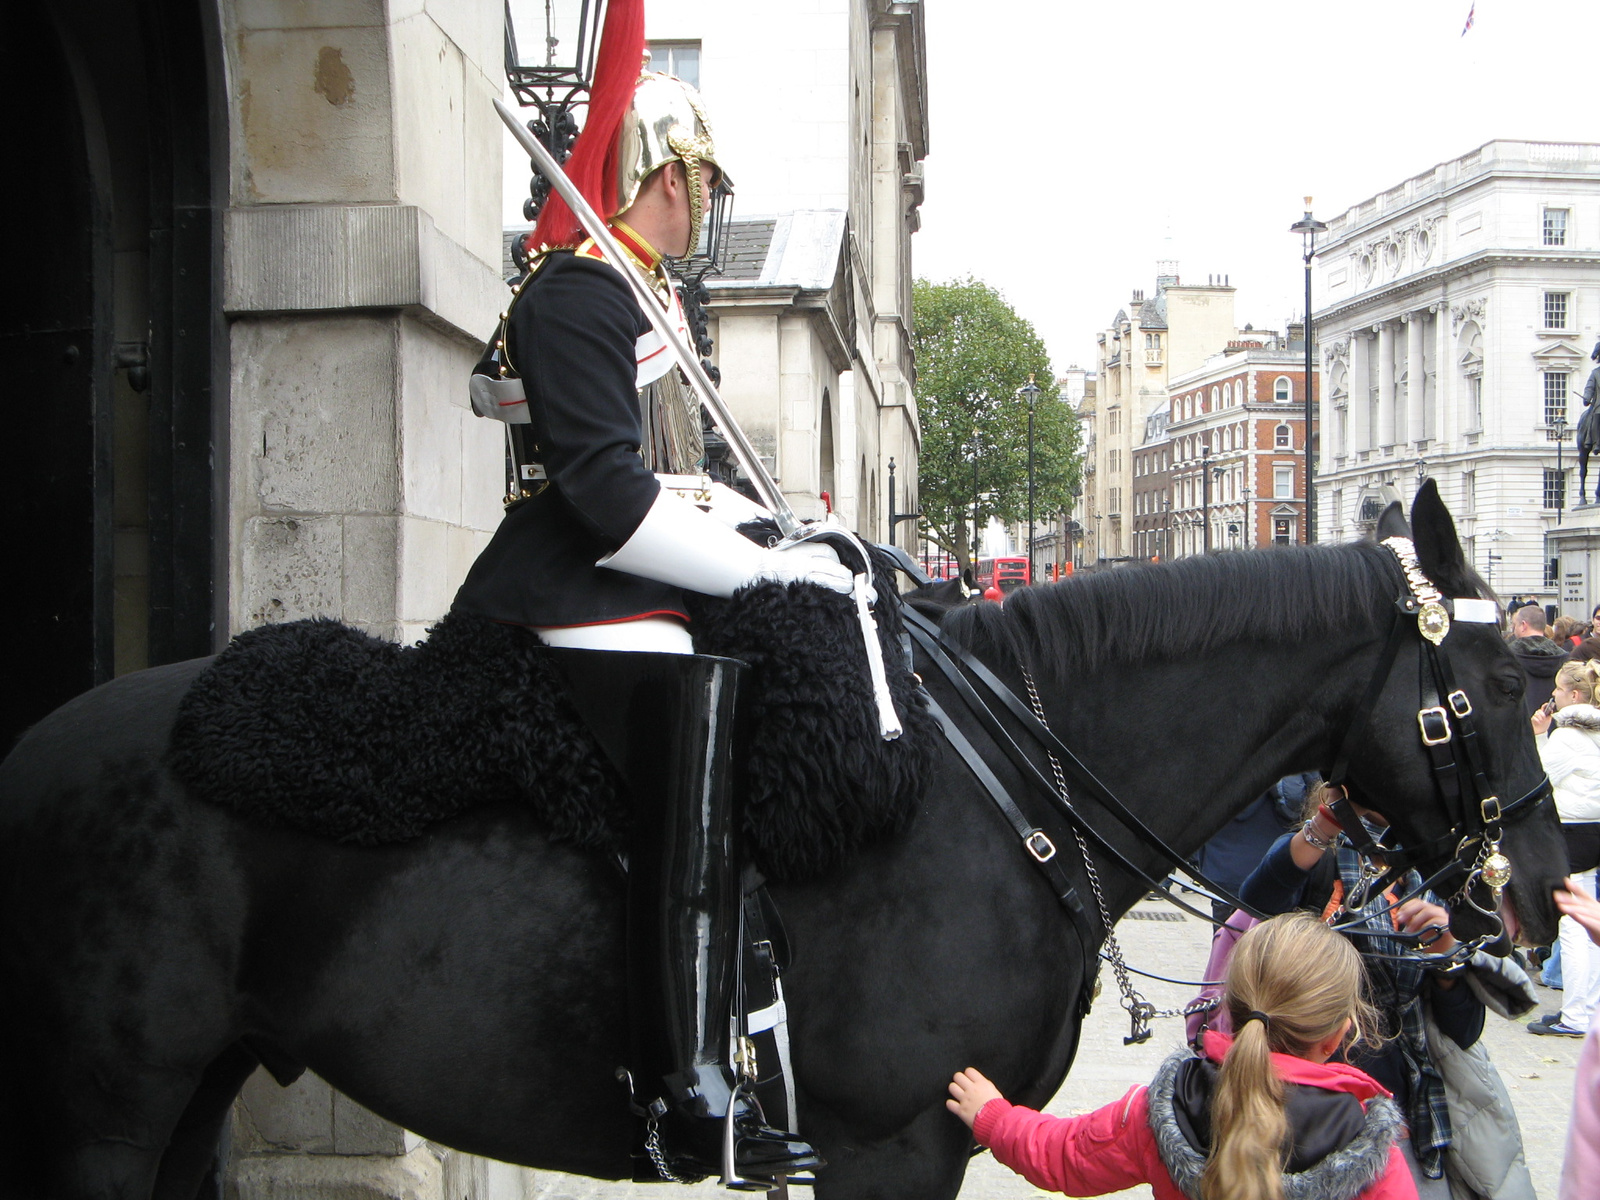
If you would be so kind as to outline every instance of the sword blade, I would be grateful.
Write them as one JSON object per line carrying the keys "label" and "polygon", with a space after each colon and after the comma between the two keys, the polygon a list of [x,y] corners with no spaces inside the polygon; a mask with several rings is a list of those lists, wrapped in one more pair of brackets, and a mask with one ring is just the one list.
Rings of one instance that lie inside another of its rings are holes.
{"label": "sword blade", "polygon": [[776,520],[786,538],[801,529],[801,523],[721,397],[697,357],[684,342],[649,287],[630,266],[625,253],[606,226],[545,147],[525,128],[520,117],[498,98],[494,100],[495,109],[539,171],[568,204],[576,218],[606,258],[632,286],[641,307],[708,410],[729,445],[738,464]]}

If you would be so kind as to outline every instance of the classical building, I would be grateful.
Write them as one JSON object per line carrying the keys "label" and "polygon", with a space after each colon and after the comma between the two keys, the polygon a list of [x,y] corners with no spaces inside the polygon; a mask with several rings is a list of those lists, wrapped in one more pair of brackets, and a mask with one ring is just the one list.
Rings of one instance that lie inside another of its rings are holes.
{"label": "classical building", "polygon": [[1600,146],[1499,140],[1412,177],[1334,217],[1317,259],[1317,286],[1324,305],[1315,318],[1325,384],[1317,490],[1319,538],[1340,542],[1371,528],[1389,498],[1410,497],[1420,477],[1434,477],[1453,514],[1469,560],[1501,595],[1532,594],[1554,602],[1557,579],[1544,539],[1565,502],[1571,452],[1558,466],[1557,421],[1577,422],[1572,390],[1581,387],[1600,316]]}
{"label": "classical building", "polygon": [[1143,438],[1133,451],[1132,508],[1132,554],[1136,557],[1150,559],[1169,559],[1174,553],[1172,498],[1172,443],[1168,431],[1170,411],[1158,409],[1146,418]]}
{"label": "classical building", "polygon": [[[929,146],[922,5],[891,0],[826,0],[772,9],[753,21],[741,0],[651,0],[646,14],[656,57],[692,54],[713,123],[718,149],[736,183],[733,255],[724,274],[708,276],[716,361],[722,372],[722,394],[801,518],[818,517],[827,509],[872,540],[888,541],[887,461],[896,459],[899,511],[915,511],[919,446],[911,342],[911,244],[923,192],[921,162]],[[804,69],[773,70],[773,44],[782,44],[784,61]],[[897,535],[903,545],[912,535],[904,525]]]}
{"label": "classical building", "polygon": [[1097,335],[1098,396],[1094,413],[1082,412],[1086,445],[1092,440],[1093,452],[1086,451],[1082,523],[1088,540],[1086,558],[1093,563],[1136,555],[1132,541],[1132,463],[1134,448],[1142,443],[1149,414],[1168,407],[1168,378],[1193,370],[1234,337],[1234,290],[1223,277],[1213,277],[1204,285],[1182,285],[1174,264],[1159,265],[1155,292],[1148,298],[1136,288],[1127,307],[1119,311],[1108,328]]}
{"label": "classical building", "polygon": [[[1170,443],[1170,553],[1174,556],[1270,544],[1291,544],[1304,539],[1304,345],[1299,327],[1292,327],[1287,340],[1271,333],[1244,334],[1197,370],[1172,378],[1170,410],[1164,432]],[[1148,486],[1146,506],[1161,500]]]}

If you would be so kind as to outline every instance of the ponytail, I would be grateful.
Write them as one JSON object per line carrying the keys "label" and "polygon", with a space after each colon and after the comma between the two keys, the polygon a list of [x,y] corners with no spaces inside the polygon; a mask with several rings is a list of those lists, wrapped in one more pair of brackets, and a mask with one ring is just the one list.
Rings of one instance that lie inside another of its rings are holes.
{"label": "ponytail", "polygon": [[1363,970],[1359,955],[1349,942],[1306,912],[1277,916],[1251,929],[1240,939],[1230,959],[1224,996],[1235,1031],[1233,1043],[1221,1066],[1211,1105],[1212,1146],[1201,1181],[1201,1200],[1283,1200],[1283,1170],[1289,1145],[1284,1086],[1269,1056],[1274,1052],[1303,1056],[1349,1024],[1355,1030],[1376,1028],[1376,1017],[1362,995]]}
{"label": "ponytail", "polygon": [[1268,1025],[1257,1018],[1236,1027],[1234,1042],[1222,1065],[1212,1101],[1211,1116],[1213,1149],[1201,1179],[1202,1200],[1283,1200],[1282,1182],[1283,1148],[1288,1130],[1284,1104],[1284,1086],[1271,1064]]}

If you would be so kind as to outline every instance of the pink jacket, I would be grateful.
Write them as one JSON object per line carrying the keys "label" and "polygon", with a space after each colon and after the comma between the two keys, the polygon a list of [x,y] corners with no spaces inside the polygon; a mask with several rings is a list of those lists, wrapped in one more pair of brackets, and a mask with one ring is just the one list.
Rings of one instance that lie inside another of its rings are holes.
{"label": "pink jacket", "polygon": [[[986,1104],[973,1127],[978,1143],[990,1147],[998,1160],[1043,1189],[1081,1197],[1102,1195],[1149,1183],[1157,1200],[1186,1200],[1158,1153],[1158,1142],[1150,1124],[1149,1085],[1132,1088],[1121,1100],[1080,1117],[1056,1118],[997,1099]],[[1271,1060],[1283,1081],[1345,1092],[1364,1103],[1390,1094],[1362,1071],[1344,1064],[1315,1064],[1300,1058],[1274,1053]],[[1357,1194],[1364,1200],[1416,1200],[1416,1187],[1398,1145],[1393,1145],[1383,1175]],[[1219,1063],[1232,1041],[1225,1035],[1209,1031],[1205,1036],[1206,1056]]]}
{"label": "pink jacket", "polygon": [[1591,1026],[1582,1048],[1577,1068],[1573,1103],[1559,1190],[1559,1200],[1587,1200],[1596,1194],[1596,1180],[1600,1180],[1600,1039],[1600,1026],[1591,1017]]}

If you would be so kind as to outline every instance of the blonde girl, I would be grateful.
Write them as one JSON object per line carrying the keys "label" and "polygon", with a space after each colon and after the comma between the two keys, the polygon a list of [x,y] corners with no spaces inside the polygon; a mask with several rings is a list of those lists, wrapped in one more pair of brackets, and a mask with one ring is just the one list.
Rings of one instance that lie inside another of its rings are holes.
{"label": "blonde girl", "polygon": [[1038,1187],[1075,1196],[1103,1195],[1147,1182],[1158,1200],[1283,1200],[1286,1193],[1335,1200],[1409,1200],[1418,1194],[1396,1144],[1401,1118],[1383,1087],[1355,1067],[1327,1061],[1344,1045],[1376,1027],[1376,1018],[1362,996],[1362,962],[1350,943],[1309,914],[1296,912],[1271,918],[1243,934],[1230,959],[1224,996],[1237,1035],[1206,1032],[1200,1055],[1185,1047],[1167,1059],[1149,1086],[1136,1087],[1118,1102],[1079,1117],[1055,1118],[1009,1103],[983,1074],[970,1068],[955,1075],[946,1106],[972,1128],[977,1141]]}
{"label": "blonde girl", "polygon": [[[1567,848],[1569,872],[1587,894],[1594,895],[1596,868],[1600,863],[1600,709],[1594,704],[1600,665],[1592,660],[1566,663],[1557,672],[1550,701],[1532,715],[1531,724],[1544,768],[1551,781],[1555,802]],[[1571,917],[1563,917],[1559,924],[1563,992],[1561,1009],[1530,1022],[1527,1029],[1534,1034],[1581,1037],[1589,1030],[1593,1011],[1600,998],[1600,955],[1582,928]]]}

